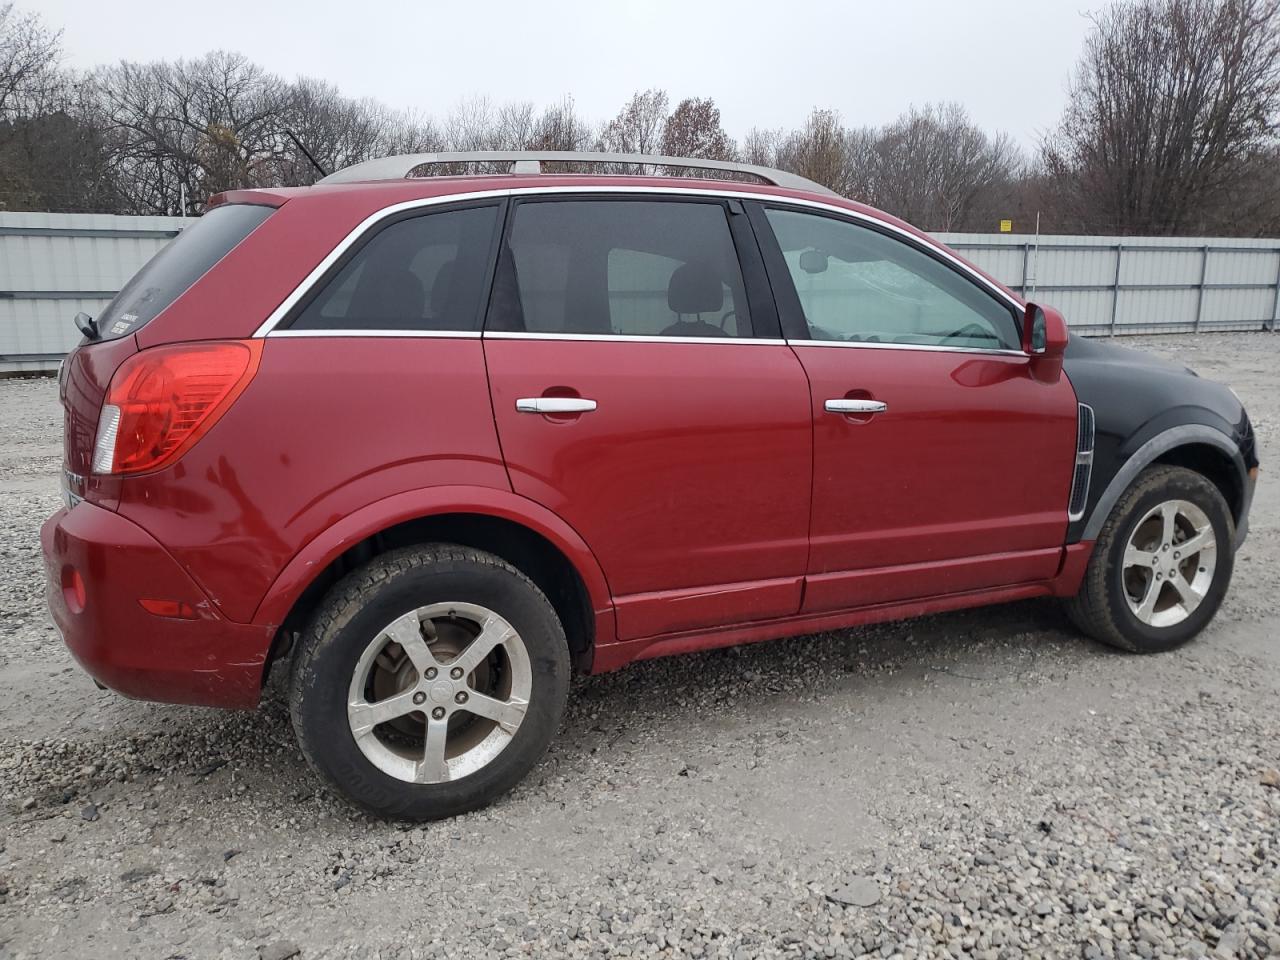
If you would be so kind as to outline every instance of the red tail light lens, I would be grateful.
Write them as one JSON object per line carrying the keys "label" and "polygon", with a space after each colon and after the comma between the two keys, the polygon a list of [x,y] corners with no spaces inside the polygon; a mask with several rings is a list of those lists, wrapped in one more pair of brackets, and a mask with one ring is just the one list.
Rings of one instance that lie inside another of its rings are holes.
{"label": "red tail light lens", "polygon": [[134,474],[154,470],[175,461],[212,427],[244,389],[257,371],[263,340],[200,342],[155,348],[138,353],[126,360],[113,376],[99,420],[93,464],[93,473],[112,475]]}

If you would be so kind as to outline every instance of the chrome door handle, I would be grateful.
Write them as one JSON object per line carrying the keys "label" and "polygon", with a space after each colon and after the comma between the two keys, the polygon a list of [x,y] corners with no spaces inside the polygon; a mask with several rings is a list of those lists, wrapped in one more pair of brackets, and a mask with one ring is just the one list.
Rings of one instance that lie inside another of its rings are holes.
{"label": "chrome door handle", "polygon": [[575,397],[538,397],[517,399],[515,405],[518,412],[542,414],[567,413],[582,413],[597,410],[597,402],[590,399]]}
{"label": "chrome door handle", "polygon": [[851,414],[867,414],[882,413],[887,410],[887,404],[881,401],[860,399],[830,399],[825,402],[825,410],[830,413]]}

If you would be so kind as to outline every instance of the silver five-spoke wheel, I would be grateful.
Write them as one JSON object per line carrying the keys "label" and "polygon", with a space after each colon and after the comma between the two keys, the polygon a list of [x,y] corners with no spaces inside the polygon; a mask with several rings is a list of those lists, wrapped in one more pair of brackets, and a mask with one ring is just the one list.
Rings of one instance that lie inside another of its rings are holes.
{"label": "silver five-spoke wheel", "polygon": [[362,654],[353,673],[347,700],[347,715],[351,733],[364,756],[381,771],[403,782],[436,783],[460,779],[488,765],[509,743],[525,718],[533,682],[529,654],[518,632],[500,615],[482,606],[465,603],[435,603],[404,614],[379,631]]}
{"label": "silver five-spoke wheel", "polygon": [[1147,512],[1134,528],[1124,551],[1122,573],[1125,596],[1131,611],[1142,623],[1158,628],[1176,625],[1191,615],[1203,601],[1213,582],[1217,559],[1217,541],[1213,526],[1203,509],[1186,500],[1178,499],[1158,504]]}

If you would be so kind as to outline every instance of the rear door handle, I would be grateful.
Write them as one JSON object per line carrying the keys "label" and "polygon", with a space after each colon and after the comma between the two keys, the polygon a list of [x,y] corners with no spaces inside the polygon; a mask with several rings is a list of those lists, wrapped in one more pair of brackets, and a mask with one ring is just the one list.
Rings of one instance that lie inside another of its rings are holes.
{"label": "rear door handle", "polygon": [[591,399],[576,397],[537,397],[535,398],[520,398],[515,401],[515,405],[518,412],[541,414],[570,413],[582,413],[597,410],[597,402]]}
{"label": "rear door handle", "polygon": [[887,404],[881,401],[862,399],[849,399],[842,398],[826,400],[824,407],[827,412],[845,414],[871,414],[887,412]]}

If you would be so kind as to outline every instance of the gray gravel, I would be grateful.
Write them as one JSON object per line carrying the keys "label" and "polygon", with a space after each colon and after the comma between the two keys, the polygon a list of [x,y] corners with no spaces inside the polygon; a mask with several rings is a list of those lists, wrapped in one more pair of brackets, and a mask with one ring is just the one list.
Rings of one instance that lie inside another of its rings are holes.
{"label": "gray gravel", "polygon": [[[1263,957],[1280,954],[1280,654],[1276,645],[1280,558],[1280,494],[1264,478],[1231,595],[1215,624],[1193,646],[1155,659],[1123,656],[1073,635],[1052,603],[1034,602],[653,662],[576,683],[564,731],[545,762],[509,798],[487,811],[423,828],[388,825],[355,813],[320,787],[294,747],[278,686],[256,715],[139,704],[97,691],[64,651],[44,614],[37,525],[57,505],[58,411],[52,381],[0,381],[0,957],[601,957]],[[1249,404],[1265,451],[1280,450],[1280,336],[1220,335],[1146,340],[1143,345],[1233,384]]]}

